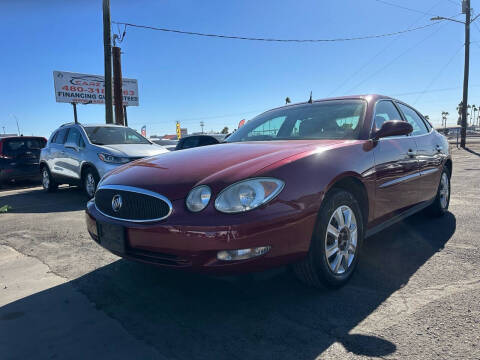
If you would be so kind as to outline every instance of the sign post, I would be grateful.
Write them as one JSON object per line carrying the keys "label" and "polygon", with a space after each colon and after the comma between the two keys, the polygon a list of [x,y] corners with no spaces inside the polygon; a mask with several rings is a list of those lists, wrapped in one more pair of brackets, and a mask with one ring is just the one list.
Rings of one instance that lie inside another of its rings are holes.
{"label": "sign post", "polygon": [[75,124],[78,124],[77,111],[76,107],[76,103],[74,102],[72,102],[73,109],[74,113],[74,120]]}

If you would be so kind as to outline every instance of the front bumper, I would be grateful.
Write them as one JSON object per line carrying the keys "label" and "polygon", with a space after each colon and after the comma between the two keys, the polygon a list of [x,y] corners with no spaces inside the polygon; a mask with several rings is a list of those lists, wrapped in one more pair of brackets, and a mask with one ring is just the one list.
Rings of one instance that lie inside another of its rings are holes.
{"label": "front bumper", "polygon": [[[123,253],[106,248],[115,254],[127,258],[163,267],[211,273],[219,275],[246,272],[260,271],[270,268],[280,266],[297,261],[304,257],[308,251],[311,237],[316,219],[316,212],[307,214],[296,211],[282,214],[276,217],[260,218],[253,212],[244,214],[246,220],[240,224],[228,224],[222,219],[217,224],[199,225],[185,225],[183,220],[174,224],[174,216],[160,222],[149,224],[138,224],[114,220],[102,215],[91,200],[87,206],[86,213],[87,227],[92,238],[98,242],[96,231],[97,222],[119,225],[125,227],[125,249]],[[270,251],[261,256],[245,260],[227,261],[217,260],[218,251],[270,246]],[[183,207],[183,200],[173,202],[174,208]]]}

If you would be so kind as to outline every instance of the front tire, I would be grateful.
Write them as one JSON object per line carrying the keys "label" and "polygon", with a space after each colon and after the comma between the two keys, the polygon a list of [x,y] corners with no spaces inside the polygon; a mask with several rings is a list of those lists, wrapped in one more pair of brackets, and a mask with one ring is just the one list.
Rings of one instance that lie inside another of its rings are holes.
{"label": "front tire", "polygon": [[43,166],[41,171],[42,173],[42,186],[45,192],[53,192],[57,190],[58,186],[52,176],[47,166]]}
{"label": "front tire", "polygon": [[90,167],[85,170],[83,177],[83,186],[84,192],[88,198],[89,199],[93,198],[95,194],[96,188],[98,184],[99,180],[99,176],[96,170]]}
{"label": "front tire", "polygon": [[326,197],[319,212],[307,257],[293,266],[294,271],[300,281],[310,286],[321,288],[337,288],[346,284],[351,277],[357,265],[361,247],[363,243],[364,227],[363,217],[358,202],[351,193],[341,189],[333,189]]}
{"label": "front tire", "polygon": [[439,217],[444,215],[448,210],[450,198],[450,173],[448,168],[444,167],[442,170],[442,173],[436,196],[433,203],[427,208],[430,215],[434,217]]}

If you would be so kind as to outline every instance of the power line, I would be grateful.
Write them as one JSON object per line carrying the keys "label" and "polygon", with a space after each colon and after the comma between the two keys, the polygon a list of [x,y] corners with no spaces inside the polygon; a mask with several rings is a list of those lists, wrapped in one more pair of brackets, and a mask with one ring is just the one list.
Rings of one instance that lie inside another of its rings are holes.
{"label": "power line", "polygon": [[414,102],[413,105],[415,105],[420,99],[429,89],[433,84],[434,82],[438,80],[438,79],[445,70],[451,63],[453,61],[460,51],[465,45],[463,43],[455,52],[452,56],[447,62],[440,70],[432,79],[423,92],[422,91]]}
{"label": "power line", "polygon": [[393,3],[388,2],[383,0],[372,0],[389,6],[391,6],[405,10],[412,12],[419,13],[425,15],[431,16],[435,16],[436,15],[431,13],[418,10],[414,9]]}
{"label": "power line", "polygon": [[252,37],[229,35],[204,33],[157,27],[121,22],[116,22],[114,21],[111,23],[123,25],[127,27],[139,28],[157,31],[175,33],[179,34],[206,37],[229,39],[254,41],[275,42],[287,42],[304,43],[311,42],[309,43],[322,42],[335,42],[350,41],[371,39],[389,37],[394,36],[427,28],[439,23],[440,21],[431,23],[421,26],[394,32],[382,34],[359,36],[347,38],[316,39],[288,39],[270,38]]}
{"label": "power line", "polygon": [[[376,59],[381,55],[396,42],[400,38],[392,38],[388,43],[388,44],[372,57],[368,59],[365,63],[356,70],[341,83],[331,92],[330,92],[329,96],[337,92],[341,88],[342,88],[362,71]],[[414,26],[426,17],[424,16],[420,16],[409,26]],[[444,0],[439,0],[426,11],[431,11]]]}
{"label": "power line", "polygon": [[405,55],[409,52],[417,47],[423,43],[438,32],[441,28],[438,28],[437,30],[431,33],[424,38],[401,53],[394,58],[372,74],[371,74],[367,76],[362,80],[348,90],[347,93],[350,93],[355,89],[359,87],[369,80],[376,76],[383,71],[389,67],[399,59]]}
{"label": "power line", "polygon": [[[419,91],[406,92],[402,93],[391,94],[391,96],[395,97],[400,96],[405,96],[423,94],[430,93],[443,92],[461,89],[463,87],[461,86],[458,86],[454,87],[434,89],[433,89],[426,91],[425,90]],[[480,87],[480,84],[476,85],[470,85],[470,87]]]}

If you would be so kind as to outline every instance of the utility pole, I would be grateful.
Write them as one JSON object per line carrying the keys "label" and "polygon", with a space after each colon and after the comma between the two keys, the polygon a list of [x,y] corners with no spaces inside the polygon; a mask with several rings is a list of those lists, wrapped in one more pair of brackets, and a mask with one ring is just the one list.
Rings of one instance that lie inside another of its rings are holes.
{"label": "utility pole", "polygon": [[103,0],[103,24],[104,46],[104,83],[105,87],[104,91],[105,103],[105,108],[106,124],[113,124],[112,97],[112,71],[111,36],[111,30],[110,7],[110,0]]}
{"label": "utility pole", "polygon": [[113,77],[115,108],[115,123],[119,125],[124,125],[123,102],[122,79],[121,62],[121,49],[115,45],[112,49],[113,65]]}
{"label": "utility pole", "polygon": [[463,9],[461,10],[466,14],[465,27],[465,57],[464,72],[463,95],[462,117],[461,128],[461,137],[460,146],[465,149],[466,143],[467,114],[468,108],[468,93],[469,71],[469,63],[470,41],[470,23],[471,19],[470,10],[470,0],[464,0],[462,4]]}
{"label": "utility pole", "polygon": [[204,122],[202,121],[201,120],[200,124],[202,131],[202,135],[204,132]]}
{"label": "utility pole", "polygon": [[430,19],[434,21],[442,20],[446,20],[464,24],[465,28],[465,48],[464,71],[463,94],[463,98],[461,108],[460,110],[461,114],[461,137],[460,146],[465,149],[466,143],[467,113],[468,111],[468,93],[469,71],[470,38],[470,24],[476,20],[480,15],[475,16],[472,20],[471,15],[470,0],[462,0],[462,11],[465,15],[465,22],[450,18],[442,17],[438,16]]}

